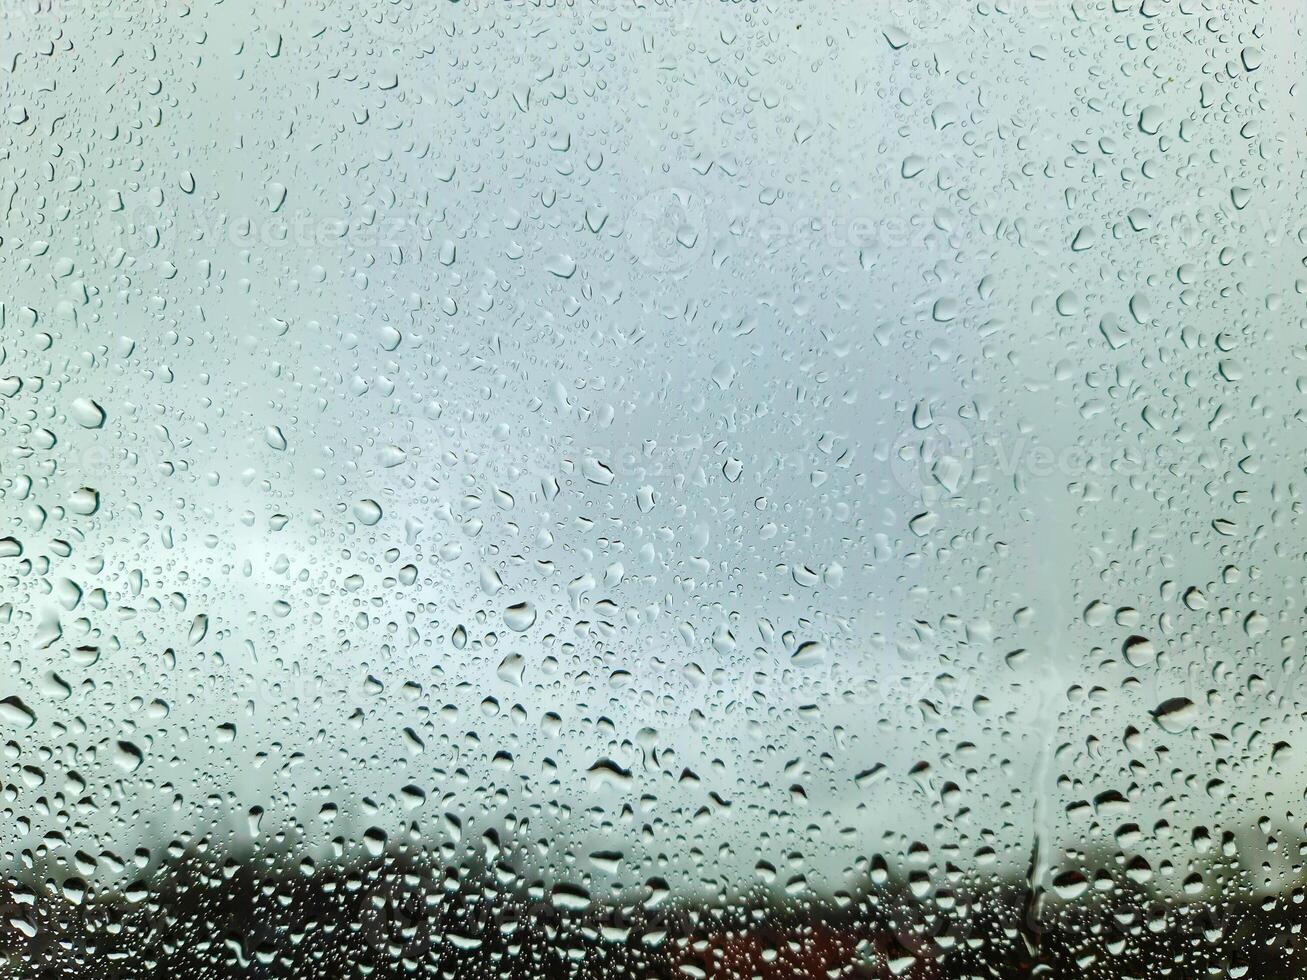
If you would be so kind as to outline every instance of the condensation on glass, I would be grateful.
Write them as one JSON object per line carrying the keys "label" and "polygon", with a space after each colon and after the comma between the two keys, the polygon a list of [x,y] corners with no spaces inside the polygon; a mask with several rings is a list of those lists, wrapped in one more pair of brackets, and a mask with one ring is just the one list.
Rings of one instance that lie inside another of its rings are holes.
{"label": "condensation on glass", "polygon": [[201,977],[1273,977],[1301,975],[1304,813],[1304,395],[1307,391],[1302,16],[1296,4],[1207,0],[883,0],[348,1],[0,0],[0,748],[0,976]]}

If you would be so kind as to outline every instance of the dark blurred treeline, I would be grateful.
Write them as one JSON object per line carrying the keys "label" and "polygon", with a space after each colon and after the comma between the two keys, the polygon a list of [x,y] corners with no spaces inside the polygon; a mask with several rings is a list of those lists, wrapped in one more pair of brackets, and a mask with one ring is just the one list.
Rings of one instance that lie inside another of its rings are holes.
{"label": "dark blurred treeline", "polygon": [[0,976],[18,978],[312,978],[395,977],[502,978],[713,977],[770,980],[785,978],[1102,978],[1304,977],[1307,963],[1297,946],[1304,918],[1301,890],[1280,901],[1242,899],[1223,893],[1220,905],[1176,902],[1134,887],[1054,903],[1017,884],[996,883],[984,888],[936,887],[927,894],[891,879],[837,899],[759,893],[714,905],[686,901],[656,886],[643,900],[599,896],[522,879],[472,854],[453,868],[394,852],[363,862],[313,865],[286,853],[235,857],[192,847],[178,852],[143,882],[111,895],[87,898],[78,879],[0,885]]}

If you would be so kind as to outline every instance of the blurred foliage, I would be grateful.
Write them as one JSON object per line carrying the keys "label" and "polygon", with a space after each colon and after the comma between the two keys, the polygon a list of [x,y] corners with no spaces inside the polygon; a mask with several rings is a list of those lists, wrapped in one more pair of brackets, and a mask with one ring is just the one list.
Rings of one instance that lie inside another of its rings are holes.
{"label": "blurred foliage", "polygon": [[92,898],[75,878],[59,884],[9,882],[0,901],[5,927],[0,937],[5,977],[183,978],[188,979],[291,977],[597,978],[635,976],[762,978],[803,977],[1005,978],[1032,977],[1282,977],[1303,975],[1307,962],[1294,945],[1302,920],[1300,890],[1288,902],[1183,904],[1135,889],[1046,905],[1036,917],[1026,888],[999,884],[977,895],[938,889],[922,902],[904,882],[890,880],[833,900],[762,892],[738,902],[702,905],[658,892],[642,901],[600,900],[581,891],[526,880],[475,853],[449,868],[400,850],[357,865],[344,860],[319,867],[285,852],[236,857],[193,846],[180,851],[141,883]]}

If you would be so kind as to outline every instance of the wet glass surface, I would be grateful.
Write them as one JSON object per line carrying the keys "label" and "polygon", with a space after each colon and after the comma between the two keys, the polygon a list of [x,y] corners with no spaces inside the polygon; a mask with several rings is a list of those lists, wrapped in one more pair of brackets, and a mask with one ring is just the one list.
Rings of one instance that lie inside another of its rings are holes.
{"label": "wet glass surface", "polygon": [[1307,290],[1301,10],[1294,4],[1187,0],[693,2],[0,0],[0,748],[0,977],[1285,977],[1302,975],[1304,488]]}

